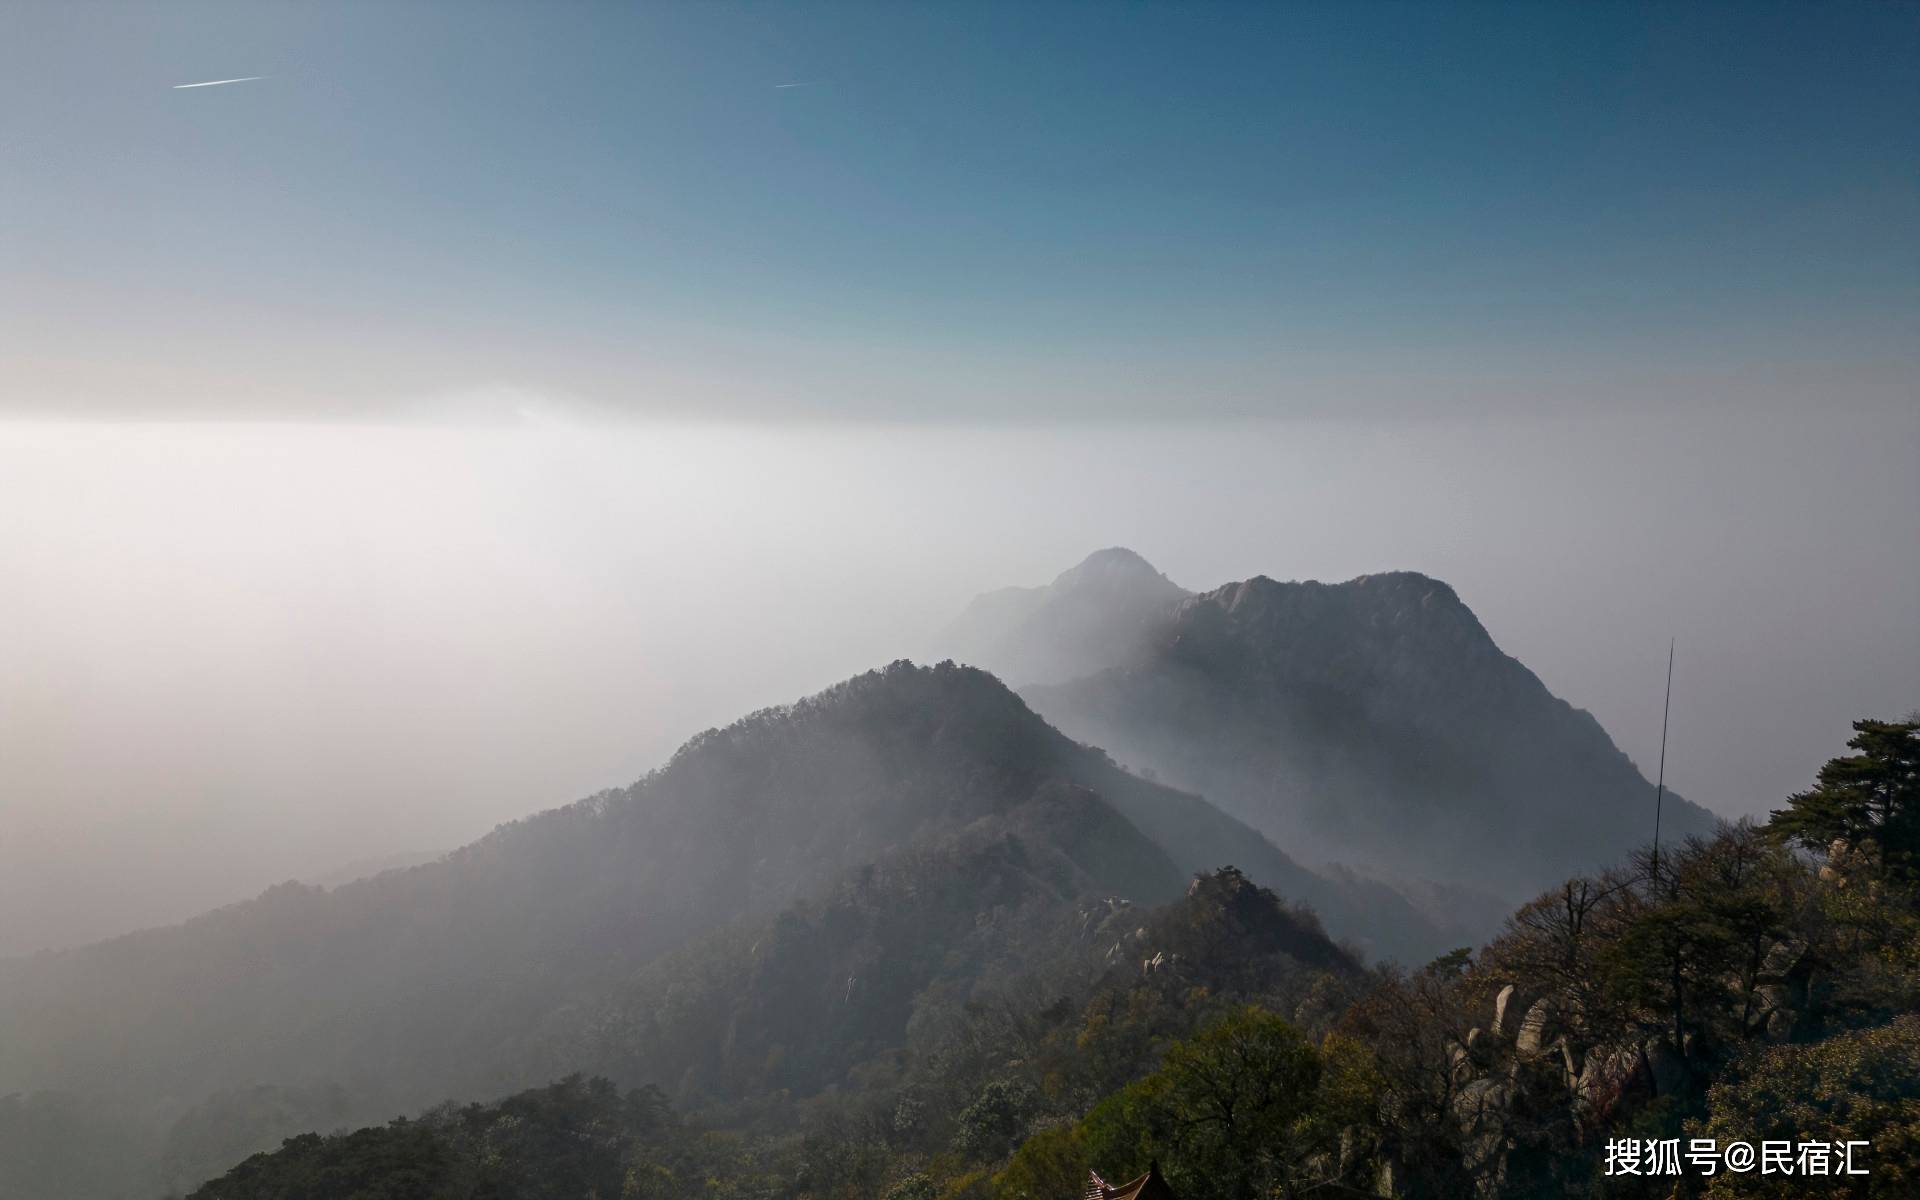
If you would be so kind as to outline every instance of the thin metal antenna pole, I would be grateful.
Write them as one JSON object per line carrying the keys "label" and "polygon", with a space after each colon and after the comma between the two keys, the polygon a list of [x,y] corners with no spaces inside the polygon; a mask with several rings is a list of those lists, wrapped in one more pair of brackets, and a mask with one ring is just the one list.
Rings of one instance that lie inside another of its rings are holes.
{"label": "thin metal antenna pole", "polygon": [[1666,683],[1665,703],[1663,709],[1662,735],[1656,791],[1656,817],[1650,873],[1656,883],[1658,873],[1661,815],[1664,792],[1664,762],[1666,753],[1671,699],[1671,692],[1674,658],[1674,640],[1670,639],[1669,660]]}

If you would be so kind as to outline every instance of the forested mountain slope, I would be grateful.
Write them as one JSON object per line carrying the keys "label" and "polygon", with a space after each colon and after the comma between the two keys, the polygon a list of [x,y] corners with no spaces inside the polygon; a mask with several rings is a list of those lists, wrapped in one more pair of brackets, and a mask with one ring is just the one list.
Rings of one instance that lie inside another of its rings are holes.
{"label": "forested mountain slope", "polygon": [[[1651,835],[1653,788],[1590,715],[1553,696],[1532,672],[1498,648],[1482,625],[1445,583],[1414,573],[1390,573],[1335,584],[1285,583],[1259,576],[1180,601],[1145,656],[1071,681],[1026,688],[1023,696],[1053,724],[1181,787],[1193,789],[1300,855],[1516,897],[1567,874],[1624,856]],[[1711,832],[1713,815],[1669,793],[1665,827],[1674,837]]]}
{"label": "forested mountain slope", "polygon": [[180,926],[6,964],[0,981],[0,1090],[48,1085],[190,1092],[327,1073],[402,1073],[434,1093],[497,1086],[488,1064],[554,1004],[613,982],[696,934],[778,908],[897,848],[1022,805],[1050,782],[1119,782],[1141,800],[1164,790],[1129,778],[1052,731],[996,681],[982,672],[897,666],[693,739],[668,765],[633,786],[511,824],[438,862],[325,891],[291,884]]}
{"label": "forested mountain slope", "polygon": [[[238,1164],[193,1200],[328,1200],[406,1181],[405,1196],[706,1196],[731,1200],[1039,1200],[1083,1194],[1091,1170],[1127,1179],[1156,1165],[1182,1200],[1361,1195],[1417,1200],[1653,1200],[1821,1195],[1907,1200],[1920,1171],[1920,722],[1857,721],[1850,748],[1761,828],[1744,822],[1558,885],[1517,909],[1490,945],[1446,954],[1416,970],[1361,970],[1298,912],[1233,870],[1205,874],[1166,906],[1087,909],[1078,946],[1095,951],[1117,932],[1128,952],[1092,972],[1068,971],[1029,987],[993,985],[912,1023],[904,1053],[874,1055],[804,1101],[781,1088],[783,1042],[742,1040],[750,1096],[741,1104],[570,1078],[540,1090],[332,1136],[305,1135]],[[881,962],[898,946],[883,930],[922,878],[985,895],[973,882],[1050,875],[992,851],[997,841],[962,838],[948,870],[923,859],[850,884],[825,905],[787,919],[758,967],[694,998],[793,995],[800,1020],[841,1042],[833,1008],[806,995],[842,969],[841,954],[872,936]],[[1752,1151],[1786,1145],[1789,1157],[1760,1172]],[[1660,1146],[1676,1147],[1681,1166],[1655,1168]],[[717,1020],[769,1015],[753,1005]]]}
{"label": "forested mountain slope", "polygon": [[[438,1107],[421,1117],[337,1134],[292,1137],[275,1152],[253,1156],[194,1193],[194,1200],[230,1200],[370,1194],[398,1179],[424,1200],[482,1195],[672,1197],[931,1197],[937,1194],[915,1168],[943,1146],[949,1168],[1006,1155],[1027,1130],[1084,1105],[1153,1064],[1164,1041],[1251,997],[1328,1018],[1365,984],[1361,965],[1327,939],[1314,921],[1235,871],[1210,872],[1159,908],[1113,903],[1083,906],[1056,947],[1063,968],[1042,979],[1000,979],[963,1004],[937,998],[914,1017],[908,1045],[868,1055],[838,1088],[800,1101],[782,1086],[821,1061],[821,1045],[843,1047],[892,1025],[885,982],[870,985],[866,967],[848,979],[850,995],[814,994],[840,968],[836,956],[878,934],[869,965],[908,974],[941,973],[939,951],[890,936],[925,914],[926,898],[957,888],[977,899],[982,881],[1038,877],[999,843],[971,843],[944,866],[919,857],[851,882],[830,900],[752,934],[746,969],[707,972],[685,954],[673,955],[630,997],[684,1031],[693,1024],[726,1025],[739,1042],[701,1034],[699,1056],[725,1045],[735,1075],[721,1095],[650,1086],[623,1094],[614,1080],[570,1078],[496,1102]],[[948,944],[1006,942],[1008,908],[986,909],[998,929]],[[618,1079],[623,1065],[609,1057],[606,1069]],[[983,1196],[978,1176],[965,1196]]]}
{"label": "forested mountain slope", "polygon": [[[695,738],[665,766],[634,785],[511,824],[436,862],[324,890],[291,883],[184,925],[0,964],[0,1091],[114,1098],[116,1109],[164,1123],[219,1094],[344,1087],[350,1110],[412,1108],[450,1096],[498,1095],[607,1058],[650,1080],[667,1072],[698,1094],[828,1086],[859,1061],[895,1047],[929,987],[963,997],[978,980],[1067,962],[1085,947],[1074,923],[1086,905],[1164,902],[1194,873],[1230,863],[1349,922],[1333,930],[1375,948],[1431,950],[1446,937],[1404,904],[1373,905],[1366,890],[1321,880],[1207,802],[1118,769],[1103,752],[1062,737],[994,677],[969,667],[898,664]],[[650,978],[693,995],[696,958],[721,981],[682,1026],[648,992]],[[727,949],[753,930],[772,930],[760,954]],[[848,1038],[806,1038],[813,1021],[842,1021]],[[745,983],[787,980],[773,996]],[[681,966],[649,967],[682,947]],[[747,1065],[750,1041],[767,1052]]]}

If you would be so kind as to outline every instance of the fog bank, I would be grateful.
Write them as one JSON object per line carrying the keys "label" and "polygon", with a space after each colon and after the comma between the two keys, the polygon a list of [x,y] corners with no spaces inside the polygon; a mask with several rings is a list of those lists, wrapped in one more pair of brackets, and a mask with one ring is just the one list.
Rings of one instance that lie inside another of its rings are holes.
{"label": "fog bank", "polygon": [[1450,581],[1500,642],[1651,770],[1668,636],[1679,642],[1668,782],[1728,816],[1775,808],[1843,743],[1849,718],[1920,706],[1920,552],[1914,548],[1920,415],[1746,416],[1692,410],[1683,416],[1054,428],[796,427],[523,424],[508,426],[0,424],[0,953],[71,943],[180,918],[280,880],[469,840],[497,822],[633,779],[698,730],[923,648],[973,593],[1044,581],[1097,547],[1123,543],[1191,589],[1250,576],[1335,579],[1385,569],[1417,569]]}

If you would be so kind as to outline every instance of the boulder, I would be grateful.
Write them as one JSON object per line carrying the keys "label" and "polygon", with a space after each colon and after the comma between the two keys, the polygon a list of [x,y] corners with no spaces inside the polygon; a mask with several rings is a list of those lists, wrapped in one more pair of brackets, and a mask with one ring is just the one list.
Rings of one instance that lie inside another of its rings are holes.
{"label": "boulder", "polygon": [[1790,938],[1775,942],[1764,957],[1757,976],[1762,982],[1775,983],[1788,979],[1800,969],[1807,955],[1808,943],[1804,938]]}
{"label": "boulder", "polygon": [[1491,1031],[1496,1036],[1508,1036],[1512,1030],[1508,1022],[1508,1012],[1513,1007],[1517,989],[1515,984],[1508,984],[1499,991],[1495,1000]]}
{"label": "boulder", "polygon": [[1545,1045],[1548,1023],[1552,1015],[1552,1001],[1543,997],[1529,1007],[1516,1032],[1514,1045],[1516,1054],[1530,1056],[1539,1054]]}

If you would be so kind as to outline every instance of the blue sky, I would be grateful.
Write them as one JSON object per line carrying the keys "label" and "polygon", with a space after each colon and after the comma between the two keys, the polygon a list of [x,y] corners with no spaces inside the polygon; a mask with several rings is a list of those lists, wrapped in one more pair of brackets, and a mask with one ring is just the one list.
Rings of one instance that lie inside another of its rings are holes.
{"label": "blue sky", "polygon": [[[509,388],[613,412],[919,418],[1192,416],[1652,404],[1703,396],[1884,404],[1910,394],[1920,313],[1920,9],[1912,5],[1339,5],[19,5],[0,15],[0,126],[9,165],[0,198],[0,405],[69,414],[370,415],[436,396]],[[182,92],[172,84],[257,73],[262,81]]]}

